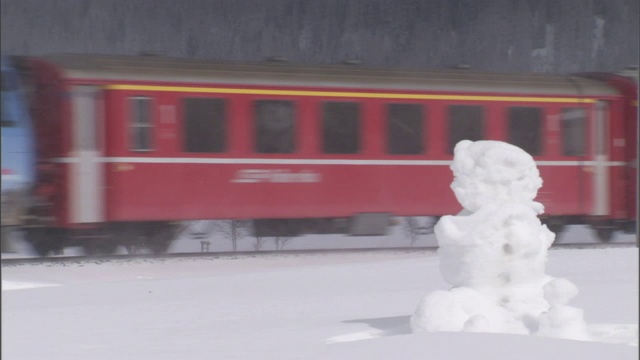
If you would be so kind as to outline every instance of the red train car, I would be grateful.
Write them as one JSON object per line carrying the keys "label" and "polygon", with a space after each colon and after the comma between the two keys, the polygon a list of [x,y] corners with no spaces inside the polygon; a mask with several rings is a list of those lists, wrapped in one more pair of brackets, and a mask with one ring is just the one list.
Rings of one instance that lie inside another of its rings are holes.
{"label": "red train car", "polygon": [[252,219],[255,233],[266,236],[314,233],[382,234],[392,216],[440,216],[461,210],[450,189],[452,148],[460,140],[498,139],[519,146],[533,155],[545,182],[537,197],[546,207],[546,221],[558,230],[566,223],[591,223],[604,241],[618,228],[631,231],[636,216],[637,112],[637,86],[615,75],[571,76],[475,73],[470,70],[425,71],[421,70],[376,69],[350,65],[311,66],[282,63],[230,63],[149,57],[66,55],[27,59],[32,88],[32,106],[38,138],[38,201],[32,212],[33,225],[26,235],[42,255],[61,246],[71,232],[81,239],[90,251],[99,252],[142,239],[158,252],[167,247],[180,221],[202,219]]}

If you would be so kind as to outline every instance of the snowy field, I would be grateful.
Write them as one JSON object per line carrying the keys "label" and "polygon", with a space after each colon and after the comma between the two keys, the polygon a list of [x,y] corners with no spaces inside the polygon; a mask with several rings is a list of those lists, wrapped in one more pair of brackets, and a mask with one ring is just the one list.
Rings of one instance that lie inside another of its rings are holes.
{"label": "snowy field", "polygon": [[358,253],[299,255],[289,254],[211,259],[146,260],[11,266],[2,266],[2,360],[165,359],[472,359],[476,360],[493,359],[638,359],[638,252],[636,247],[604,249],[550,249],[547,271],[550,275],[570,279],[581,291],[571,304],[583,309],[590,330],[601,342],[563,340],[533,336],[472,333],[410,333],[409,320],[421,298],[432,291],[449,288],[440,276],[437,252],[428,250],[418,253]]}

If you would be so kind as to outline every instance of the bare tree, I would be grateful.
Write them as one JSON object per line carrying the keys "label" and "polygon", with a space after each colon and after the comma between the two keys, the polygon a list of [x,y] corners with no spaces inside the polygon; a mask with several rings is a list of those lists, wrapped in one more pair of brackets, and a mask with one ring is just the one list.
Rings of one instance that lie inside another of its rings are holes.
{"label": "bare tree", "polygon": [[419,231],[418,229],[419,225],[418,220],[414,217],[406,217],[402,223],[402,227],[405,237],[410,240],[410,246],[413,247],[419,238]]}
{"label": "bare tree", "polygon": [[217,232],[222,235],[222,237],[232,242],[232,248],[234,252],[237,251],[237,242],[246,236],[247,232],[246,222],[238,220],[224,220],[218,222],[217,227]]}
{"label": "bare tree", "polygon": [[433,233],[433,229],[436,223],[438,218],[426,218],[422,224],[419,218],[415,217],[406,217],[402,223],[402,227],[405,237],[410,240],[410,246],[414,246],[419,239],[421,235],[427,235]]}
{"label": "bare tree", "polygon": [[254,249],[257,251],[261,251],[267,239],[261,236],[254,235],[256,242],[254,245]]}
{"label": "bare tree", "polygon": [[276,245],[276,249],[279,250],[279,251],[285,249],[283,248],[295,238],[292,237],[281,236],[277,236],[273,238]]}

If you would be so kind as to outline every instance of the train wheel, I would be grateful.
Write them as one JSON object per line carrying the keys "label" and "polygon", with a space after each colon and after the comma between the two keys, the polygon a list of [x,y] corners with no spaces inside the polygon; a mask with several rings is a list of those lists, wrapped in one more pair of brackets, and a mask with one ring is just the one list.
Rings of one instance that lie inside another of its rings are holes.
{"label": "train wheel", "polygon": [[134,254],[138,253],[140,249],[144,247],[144,240],[143,229],[138,226],[134,223],[112,223],[107,226],[105,230],[108,236],[115,245],[116,249],[118,244],[123,246],[128,254]]}
{"label": "train wheel", "polygon": [[49,245],[42,241],[37,241],[39,242],[32,243],[33,250],[35,251],[36,255],[41,256],[39,257],[44,257],[48,256],[51,251],[51,247]]}
{"label": "train wheel", "polygon": [[12,233],[11,229],[7,226],[2,226],[1,233],[0,241],[1,243],[1,252],[4,253],[11,253],[15,252],[15,250],[12,237]]}
{"label": "train wheel", "polygon": [[119,239],[108,227],[98,227],[95,228],[79,230],[74,234],[81,243],[86,254],[90,256],[102,256],[114,254],[119,244]]}
{"label": "train wheel", "polygon": [[90,241],[86,243],[83,247],[86,253],[91,256],[98,256],[113,255],[118,245],[114,242],[107,239],[100,239],[98,240]]}
{"label": "train wheel", "polygon": [[606,226],[600,226],[602,227],[597,227],[595,228],[596,234],[599,240],[603,242],[609,242],[612,240],[615,228]]}
{"label": "train wheel", "polygon": [[590,223],[590,227],[594,230],[597,237],[601,242],[610,242],[613,238],[615,232],[618,228],[615,223],[609,220],[603,219],[595,219]]}
{"label": "train wheel", "polygon": [[147,247],[151,252],[155,254],[159,254],[166,253],[171,245],[171,241],[162,242],[154,241],[152,243],[148,244],[147,243]]}
{"label": "train wheel", "polygon": [[36,227],[31,228],[26,228],[24,233],[25,238],[31,245],[36,254],[41,257],[45,257],[56,248],[55,244],[55,240],[51,239],[46,228]]}
{"label": "train wheel", "polygon": [[148,239],[146,243],[146,247],[153,253],[158,254],[167,252],[170,246],[176,235],[178,228],[177,226],[169,224],[163,224],[157,226],[154,230],[152,234]]}

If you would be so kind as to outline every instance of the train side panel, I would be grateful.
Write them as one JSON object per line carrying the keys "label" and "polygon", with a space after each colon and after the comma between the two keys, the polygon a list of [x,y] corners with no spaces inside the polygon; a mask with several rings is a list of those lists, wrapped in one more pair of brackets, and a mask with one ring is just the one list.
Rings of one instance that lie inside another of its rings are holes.
{"label": "train side panel", "polygon": [[[131,219],[150,220],[209,218],[265,218],[349,216],[357,212],[373,212],[392,211],[398,214],[421,214],[441,211],[453,198],[442,201],[440,194],[449,193],[445,175],[449,173],[448,163],[417,157],[409,158],[406,165],[397,165],[399,159],[381,158],[381,139],[383,131],[381,121],[363,121],[362,126],[367,128],[361,153],[338,157],[319,153],[320,141],[318,133],[318,111],[321,102],[316,99],[293,99],[302,118],[297,125],[296,141],[300,151],[292,154],[267,155],[256,153],[251,140],[255,135],[250,122],[252,104],[258,97],[228,97],[229,113],[229,137],[228,152],[217,155],[184,152],[180,98],[201,96],[201,94],[166,94],[138,92],[133,93],[109,92],[107,117],[112,125],[108,131],[108,218],[114,222]],[[130,116],[127,101],[137,97],[153,98],[153,113],[156,121],[153,151],[129,151],[127,120]],[[367,120],[374,119],[375,104],[362,103],[363,111],[371,114]],[[449,206],[447,210],[456,211],[456,206]],[[369,136],[377,132],[379,137]]]}
{"label": "train side panel", "polygon": [[189,68],[173,75],[170,68],[140,66],[136,71],[128,61],[110,61],[94,66],[88,61],[61,63],[34,60],[38,154],[38,187],[44,213],[53,219],[49,226],[67,229],[109,229],[114,225],[137,228],[134,237],[156,238],[156,230],[177,221],[205,219],[255,219],[352,218],[360,214],[384,213],[393,216],[440,216],[461,211],[450,188],[453,145],[462,139],[507,141],[523,148],[535,158],[544,182],[537,199],[545,205],[545,217],[564,222],[589,222],[611,230],[617,221],[629,222],[636,210],[627,194],[636,192],[629,144],[638,144],[630,118],[628,93],[594,81],[557,77],[527,78],[530,84],[502,75],[423,74],[423,83],[402,73],[384,73],[389,84],[377,82],[381,74],[356,70],[352,76],[341,68],[323,78],[320,73],[282,72],[284,68],[239,68],[230,72],[210,64],[199,64],[226,81],[188,77]]}
{"label": "train side panel", "polygon": [[[256,153],[252,141],[254,135],[252,105],[265,97],[245,96],[227,96],[229,116],[229,151],[219,154],[199,154],[183,152],[184,142],[181,99],[203,96],[199,93],[138,92],[110,91],[107,117],[110,124],[108,146],[109,220],[120,221],[128,219],[159,220],[172,216],[178,219],[207,218],[249,218],[333,216],[348,216],[355,213],[384,211],[399,215],[438,215],[460,211],[449,188],[451,174],[448,166],[452,158],[443,139],[449,130],[445,118],[448,107],[457,105],[480,106],[485,113],[486,124],[482,138],[507,141],[506,114],[513,107],[536,107],[542,111],[542,142],[540,153],[535,155],[545,182],[539,196],[547,207],[547,212],[557,215],[592,214],[594,205],[593,148],[591,116],[593,105],[514,102],[507,106],[494,102],[442,101],[419,102],[425,109],[429,129],[426,133],[428,150],[425,154],[414,156],[392,156],[384,151],[385,122],[380,109],[396,100],[347,99],[359,103],[362,109],[362,147],[359,153],[339,156],[323,154],[320,150],[321,143],[319,127],[322,103],[336,99],[276,98],[293,102],[301,114],[296,136],[300,151],[292,154],[267,155]],[[152,117],[154,121],[153,150],[129,151],[130,132],[127,122],[131,115],[128,101],[141,97],[150,99]],[[580,109],[585,116],[582,130],[585,137],[579,153],[563,154],[561,147],[563,111]]]}

